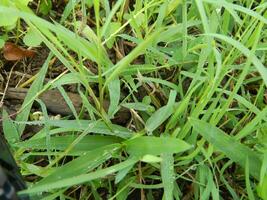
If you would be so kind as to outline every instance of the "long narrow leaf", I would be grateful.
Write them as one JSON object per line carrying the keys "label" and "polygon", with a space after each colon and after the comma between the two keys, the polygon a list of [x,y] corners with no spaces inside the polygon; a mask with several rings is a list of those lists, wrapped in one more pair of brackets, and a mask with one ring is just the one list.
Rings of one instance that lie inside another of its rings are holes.
{"label": "long narrow leaf", "polygon": [[102,178],[110,174],[112,174],[125,168],[132,165],[138,161],[136,158],[132,158],[125,161],[107,168],[98,170],[94,172],[73,177],[64,179],[47,184],[43,184],[35,187],[30,188],[19,193],[22,194],[28,194],[41,192],[45,192],[49,191],[53,189],[66,187],[79,184],[90,181],[100,178]]}
{"label": "long narrow leaf", "polygon": [[197,119],[190,118],[190,122],[193,126],[196,131],[201,135],[210,143],[216,147],[219,150],[224,153],[227,157],[241,165],[245,170],[246,163],[246,159],[248,158],[249,164],[249,171],[254,178],[259,179],[261,164],[262,163],[260,154],[253,151],[251,149],[235,140],[234,138],[228,135],[219,129],[208,123]]}
{"label": "long narrow leaf", "polygon": [[125,142],[126,146],[126,150],[129,154],[137,156],[143,156],[147,154],[155,155],[159,155],[163,153],[177,153],[185,151],[191,148],[191,145],[190,145],[183,141],[179,139],[174,138],[162,137],[145,136],[141,136],[133,139],[131,139]]}

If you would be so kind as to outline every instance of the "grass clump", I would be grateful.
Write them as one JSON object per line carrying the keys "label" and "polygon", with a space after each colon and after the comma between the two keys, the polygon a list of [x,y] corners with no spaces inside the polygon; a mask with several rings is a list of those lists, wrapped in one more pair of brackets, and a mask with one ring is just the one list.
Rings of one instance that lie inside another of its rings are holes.
{"label": "grass clump", "polygon": [[[11,15],[24,25],[8,32],[9,36],[26,27],[30,29],[26,39],[38,43],[49,48],[50,53],[30,87],[19,113],[12,121],[4,111],[4,132],[29,187],[21,193],[33,196],[39,195],[44,199],[166,199],[267,199],[266,176],[267,153],[266,124],[267,115],[266,102],[267,71],[266,67],[267,5],[264,1],[213,1],[209,0],[183,1],[172,0],[132,1],[123,0],[113,1],[69,1],[60,8],[55,5],[42,5],[43,13],[54,19],[44,20],[38,12],[39,1],[22,4],[17,1],[13,4],[0,4],[0,13]],[[72,116],[64,116],[59,119],[50,119],[44,102],[37,100],[43,114],[42,120],[28,121],[33,103],[41,93],[57,88],[72,112]],[[74,86],[82,101],[82,107],[78,112],[66,91],[69,85]],[[62,67],[59,75],[48,82],[44,81],[53,66],[55,60],[60,61]],[[26,125],[38,125],[43,128],[32,136],[22,141]],[[129,114],[122,116],[121,109]]]}

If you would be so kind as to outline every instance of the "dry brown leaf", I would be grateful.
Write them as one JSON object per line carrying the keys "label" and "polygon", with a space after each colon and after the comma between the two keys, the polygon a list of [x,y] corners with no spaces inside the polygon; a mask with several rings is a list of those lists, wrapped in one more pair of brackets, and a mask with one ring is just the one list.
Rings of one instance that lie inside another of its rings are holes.
{"label": "dry brown leaf", "polygon": [[17,61],[23,59],[23,58],[32,57],[35,55],[35,51],[31,50],[28,50],[18,46],[15,44],[10,42],[6,42],[3,48],[3,50],[4,58],[9,61]]}

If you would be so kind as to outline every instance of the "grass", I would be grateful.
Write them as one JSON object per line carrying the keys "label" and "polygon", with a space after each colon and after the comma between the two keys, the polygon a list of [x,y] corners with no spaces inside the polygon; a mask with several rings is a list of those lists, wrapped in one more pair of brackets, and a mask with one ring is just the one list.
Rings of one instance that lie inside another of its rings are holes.
{"label": "grass", "polygon": [[[267,148],[266,131],[267,123],[266,94],[267,74],[266,63],[267,21],[266,2],[251,0],[227,1],[195,0],[107,1],[67,1],[60,20],[46,20],[36,15],[34,10],[17,0],[14,4],[0,4],[0,14],[13,16],[26,23],[30,30],[33,41],[40,41],[49,48],[50,53],[32,84],[16,119],[12,120],[3,111],[3,127],[5,136],[14,153],[15,158],[28,185],[28,189],[19,193],[45,199],[149,199],[267,199]],[[33,103],[40,94],[57,87],[71,109],[74,117],[66,117],[56,120],[49,118],[45,104],[38,100],[44,119],[37,121],[28,121]],[[81,113],[77,113],[63,86],[76,85],[83,101]],[[54,57],[65,66],[61,74],[48,83],[44,83],[45,76],[53,66]],[[131,111],[131,119],[123,125],[112,124],[112,119],[121,107],[125,107]],[[23,142],[21,137],[25,132],[25,126],[32,124],[42,125],[43,129]],[[96,74],[84,64],[88,60],[98,69]],[[17,37],[22,25],[9,32],[9,36],[13,34]],[[110,100],[109,109],[104,109],[104,99]],[[34,181],[27,181],[29,176],[35,176]],[[41,160],[46,160],[44,165],[37,164]],[[49,10],[50,15],[58,10]],[[92,98],[92,102],[88,101],[88,95]]]}

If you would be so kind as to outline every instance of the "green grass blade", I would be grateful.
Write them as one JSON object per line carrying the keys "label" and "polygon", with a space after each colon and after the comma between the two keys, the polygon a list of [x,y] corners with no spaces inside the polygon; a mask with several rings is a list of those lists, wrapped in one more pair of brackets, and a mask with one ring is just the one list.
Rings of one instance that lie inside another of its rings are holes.
{"label": "green grass blade", "polygon": [[249,15],[255,18],[260,21],[265,22],[263,23],[267,24],[267,19],[263,16],[262,16],[256,12],[255,12],[252,10],[244,7],[237,4],[227,2],[224,0],[217,1],[209,0],[204,0],[202,1],[207,2],[223,6],[227,9],[228,8],[229,8],[245,13],[247,15]]}
{"label": "green grass blade", "polygon": [[118,164],[113,165],[113,166],[98,170],[94,172],[77,176],[70,178],[63,179],[52,183],[47,184],[43,184],[35,187],[29,188],[28,189],[21,192],[19,193],[22,194],[29,194],[36,193],[45,192],[49,191],[53,189],[66,187],[79,184],[97,179],[102,178],[108,175],[112,174],[125,168],[132,165],[138,161],[139,160],[135,158],[131,158]]}
{"label": "green grass blade", "polygon": [[251,56],[251,60],[254,65],[261,75],[262,79],[263,79],[266,86],[267,86],[267,69],[257,57],[255,54],[251,55],[249,54],[251,54],[250,50],[244,46],[244,45],[237,41],[229,37],[223,35],[217,34],[206,34],[209,35],[224,41],[232,45],[240,51],[247,57],[249,57]]}
{"label": "green grass blade", "polygon": [[[93,150],[110,144],[117,143],[121,142],[122,140],[116,137],[112,136],[110,136],[88,135],[83,138],[79,143],[80,144],[73,147],[72,152],[84,152]],[[62,136],[58,136],[52,137],[50,139],[50,146],[51,150],[58,150],[62,151],[66,149],[76,138],[76,136],[74,135],[66,135]],[[14,144],[14,146],[27,149],[45,150],[47,146],[46,143],[46,139],[44,138],[34,139],[30,138],[29,140],[17,143]]]}
{"label": "green grass blade", "polygon": [[164,106],[159,109],[154,113],[152,115],[147,121],[146,124],[146,130],[150,133],[151,133],[158,127],[166,120],[170,117],[174,110],[175,99],[177,94],[177,92],[173,90],[172,90],[169,96],[169,100],[166,106]]}
{"label": "green grass blade", "polygon": [[110,103],[108,111],[109,118],[110,117],[112,118],[114,114],[118,109],[118,107],[120,99],[120,92],[121,90],[120,85],[120,81],[119,79],[115,79],[109,83],[108,87],[110,99]]}
{"label": "green grass blade", "polygon": [[[114,124],[110,124],[108,128],[105,122],[101,121],[80,120],[79,121],[75,120],[49,120],[45,122],[51,126],[64,128],[69,129],[74,131],[75,130],[80,132],[88,129],[88,127],[90,128],[89,132],[97,134],[113,135],[116,136],[123,138],[129,138],[133,136],[133,133],[128,129],[119,125]],[[40,125],[46,123],[43,121],[23,122],[15,122],[19,124]],[[45,137],[45,133],[42,133],[42,136],[41,134],[37,137]]]}
{"label": "green grass blade", "polygon": [[109,26],[112,19],[112,18],[121,5],[124,1],[125,0],[120,0],[116,1],[116,3],[109,14],[101,30],[101,37],[105,36],[107,29]]}
{"label": "green grass blade", "polygon": [[267,189],[266,191],[267,185],[267,175],[265,175],[265,176],[262,183],[257,187],[257,192],[260,197],[264,200],[266,200],[267,198]]}
{"label": "green grass blade", "polygon": [[174,159],[172,154],[168,154],[164,153],[163,155],[162,153],[161,172],[162,180],[164,188],[164,198],[167,200],[171,200],[173,199],[174,181],[175,174],[174,173]]}
{"label": "green grass blade", "polygon": [[256,115],[253,120],[252,120],[243,127],[243,129],[234,136],[237,140],[241,139],[245,137],[254,131],[258,124],[264,119],[266,119],[267,111],[267,107],[266,107]]}
{"label": "green grass blade", "polygon": [[197,119],[190,118],[190,122],[198,133],[202,135],[207,141],[213,145],[219,150],[225,154],[226,156],[239,164],[244,168],[245,168],[246,164],[246,158],[248,157],[251,175],[255,177],[257,179],[259,179],[260,173],[261,163],[262,163],[260,154],[253,151],[245,145],[241,144],[238,142],[232,137],[224,133],[224,132],[208,123]]}
{"label": "green grass blade", "polygon": [[54,170],[51,174],[40,181],[33,186],[35,187],[39,187],[40,185],[47,184],[59,181],[77,176],[88,173],[88,172],[92,170],[104,162],[112,157],[113,153],[117,152],[120,149],[121,145],[117,144],[114,144],[110,145],[95,149],[91,151],[85,153],[81,156]]}
{"label": "green grass blade", "polygon": [[9,117],[7,112],[3,108],[3,123],[2,121],[3,128],[3,132],[6,139],[9,144],[9,145],[13,146],[14,143],[19,141],[20,140],[20,136],[15,125],[11,119]]}
{"label": "green grass blade", "polygon": [[117,77],[123,72],[125,68],[127,68],[132,61],[138,56],[144,53],[145,49],[147,49],[154,41],[160,33],[160,31],[157,31],[151,34],[144,40],[133,50],[126,56],[121,60],[112,68],[111,68],[113,71],[108,77],[106,80],[105,85],[106,86],[113,80]]}
{"label": "green grass blade", "polygon": [[255,200],[255,198],[251,187],[249,175],[249,161],[250,160],[246,159],[245,174],[246,189],[248,194],[249,199],[251,200]]}
{"label": "green grass blade", "polygon": [[[17,115],[16,120],[17,121],[27,121],[29,116],[30,112],[33,102],[30,102],[36,95],[41,89],[42,85],[43,87],[43,82],[45,78],[46,73],[48,68],[50,59],[52,58],[52,54],[50,54],[43,65],[37,76],[35,80],[31,85],[30,89],[29,89],[27,94],[22,105],[23,110]],[[18,132],[21,136],[25,128],[25,124],[19,124],[18,127]]]}
{"label": "green grass blade", "polygon": [[137,156],[143,156],[147,154],[155,155],[159,155],[163,153],[177,153],[185,151],[191,148],[191,145],[190,145],[183,141],[179,139],[166,137],[161,137],[145,136],[141,136],[124,142],[126,146],[126,150],[129,154]]}

